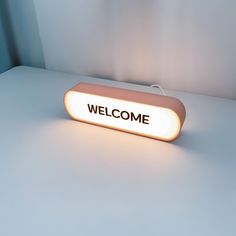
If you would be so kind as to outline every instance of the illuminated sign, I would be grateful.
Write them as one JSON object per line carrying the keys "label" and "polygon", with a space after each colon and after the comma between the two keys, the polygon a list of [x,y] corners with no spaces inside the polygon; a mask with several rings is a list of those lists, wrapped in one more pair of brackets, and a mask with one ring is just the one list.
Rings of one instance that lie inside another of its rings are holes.
{"label": "illuminated sign", "polygon": [[124,89],[101,85],[85,83],[80,83],[65,93],[64,99],[65,107],[69,115],[74,119],[80,121],[98,125],[128,132],[166,141],[171,141],[177,138],[179,134],[185,118],[185,106],[177,99],[172,97]]}

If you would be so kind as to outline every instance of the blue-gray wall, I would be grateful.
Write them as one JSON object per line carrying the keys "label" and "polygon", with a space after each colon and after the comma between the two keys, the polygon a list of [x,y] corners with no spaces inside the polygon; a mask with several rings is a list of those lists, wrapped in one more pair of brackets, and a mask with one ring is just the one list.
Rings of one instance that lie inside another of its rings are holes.
{"label": "blue-gray wall", "polygon": [[5,3],[4,1],[0,1],[0,73],[5,71],[12,67],[15,63],[12,56],[12,50],[13,48],[10,41],[9,42],[10,29],[8,24],[5,8]]}
{"label": "blue-gray wall", "polygon": [[105,77],[117,80],[128,81],[144,84],[160,83],[167,88],[230,98],[236,98],[236,26],[236,1],[229,0],[138,0],[22,0],[0,0],[2,11],[4,15],[0,32],[1,66],[1,71],[18,64],[86,75]]}
{"label": "blue-gray wall", "polygon": [[6,4],[9,15],[15,46],[16,51],[20,64],[29,66],[40,67],[44,67],[44,61],[41,42],[38,29],[38,22],[37,24],[35,9],[33,0],[4,0]]}
{"label": "blue-gray wall", "polygon": [[5,35],[2,24],[2,21],[0,21],[0,73],[10,68],[12,65],[11,59],[7,45],[6,38],[5,40]]}
{"label": "blue-gray wall", "polygon": [[18,65],[22,65],[38,67],[44,68],[44,61],[42,48],[41,41],[39,34],[35,11],[34,6],[34,2],[31,0],[1,0],[0,3],[0,73],[14,66]]}

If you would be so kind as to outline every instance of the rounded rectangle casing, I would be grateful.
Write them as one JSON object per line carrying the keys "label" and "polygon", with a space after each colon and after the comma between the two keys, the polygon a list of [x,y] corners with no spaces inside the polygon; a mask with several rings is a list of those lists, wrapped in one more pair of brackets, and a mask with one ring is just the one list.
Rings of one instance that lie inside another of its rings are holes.
{"label": "rounded rectangle casing", "polygon": [[80,83],[65,93],[64,102],[66,110],[71,117],[76,120],[106,127],[120,130],[165,141],[172,141],[178,137],[185,119],[186,113],[185,108],[182,102],[176,98],[172,97],[137,91],[89,83]]}

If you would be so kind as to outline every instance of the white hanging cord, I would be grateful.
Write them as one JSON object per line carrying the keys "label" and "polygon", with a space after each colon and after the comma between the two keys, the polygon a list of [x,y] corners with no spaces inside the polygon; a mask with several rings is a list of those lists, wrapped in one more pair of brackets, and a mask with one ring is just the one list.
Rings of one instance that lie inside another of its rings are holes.
{"label": "white hanging cord", "polygon": [[167,96],[167,95],[164,90],[160,84],[154,84],[149,87],[154,88],[159,88],[162,94],[162,95]]}

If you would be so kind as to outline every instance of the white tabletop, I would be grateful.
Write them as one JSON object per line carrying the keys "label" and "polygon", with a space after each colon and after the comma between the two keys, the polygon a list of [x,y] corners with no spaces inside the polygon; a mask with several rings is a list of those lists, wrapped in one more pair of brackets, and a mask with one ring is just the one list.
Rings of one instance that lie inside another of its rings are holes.
{"label": "white tabletop", "polygon": [[27,67],[17,67],[0,75],[0,224],[0,235],[44,236],[51,235],[94,235],[125,236],[136,235],[187,236],[236,236],[236,101],[225,99],[166,90],[168,94],[175,96],[182,100],[187,110],[187,117],[181,137],[173,143],[167,143],[122,132],[70,120],[64,110],[63,93],[80,81],[96,82],[152,92],[157,90],[146,87],[115,82]]}

